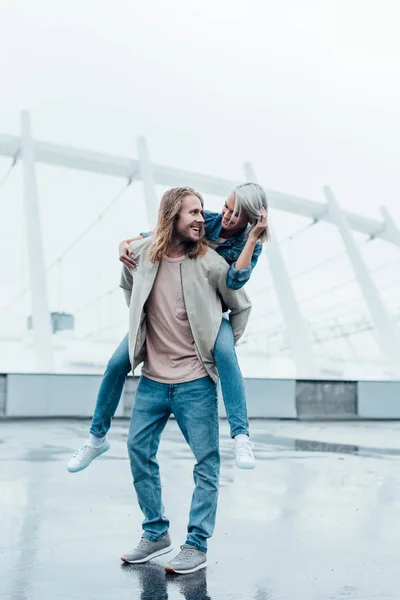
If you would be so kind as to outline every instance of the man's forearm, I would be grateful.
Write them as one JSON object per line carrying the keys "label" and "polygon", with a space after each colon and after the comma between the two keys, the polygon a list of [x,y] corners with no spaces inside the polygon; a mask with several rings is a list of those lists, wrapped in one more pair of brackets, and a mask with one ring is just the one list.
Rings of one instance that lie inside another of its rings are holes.
{"label": "man's forearm", "polygon": [[217,289],[226,307],[230,310],[229,319],[233,330],[235,342],[236,343],[243,333],[246,327],[251,311],[251,302],[244,289],[234,290],[226,285],[226,276],[227,265],[220,265],[219,281]]}
{"label": "man's forearm", "polygon": [[234,343],[236,344],[243,334],[246,328],[250,316],[251,310],[250,306],[245,309],[233,314],[232,311],[229,315],[229,320],[231,324],[234,337]]}
{"label": "man's forearm", "polygon": [[238,270],[242,270],[250,265],[254,250],[257,243],[256,239],[254,240],[249,236],[245,245],[240,255],[235,264],[235,268]]}

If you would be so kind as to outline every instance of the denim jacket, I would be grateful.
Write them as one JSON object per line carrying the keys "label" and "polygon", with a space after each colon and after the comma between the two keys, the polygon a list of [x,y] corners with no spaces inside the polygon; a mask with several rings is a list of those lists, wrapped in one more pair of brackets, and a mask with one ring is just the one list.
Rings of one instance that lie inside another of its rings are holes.
{"label": "denim jacket", "polygon": [[[262,244],[257,242],[249,265],[243,269],[237,270],[235,267],[236,262],[240,255],[247,241],[247,233],[246,228],[243,232],[227,239],[214,250],[221,255],[230,266],[226,283],[231,289],[241,289],[249,279],[262,251]],[[205,221],[205,236],[207,240],[212,242],[217,240],[220,234],[222,227],[222,214],[206,210],[204,215]]]}
{"label": "denim jacket", "polygon": [[[262,244],[257,242],[249,265],[243,269],[237,270],[235,267],[236,262],[240,255],[247,241],[247,233],[245,229],[243,232],[225,240],[215,250],[230,266],[227,276],[226,285],[230,288],[235,290],[242,288],[249,279],[262,251]],[[204,216],[205,237],[208,241],[213,242],[217,240],[220,234],[222,227],[222,214],[206,210]],[[139,234],[145,237],[151,236],[151,231]]]}

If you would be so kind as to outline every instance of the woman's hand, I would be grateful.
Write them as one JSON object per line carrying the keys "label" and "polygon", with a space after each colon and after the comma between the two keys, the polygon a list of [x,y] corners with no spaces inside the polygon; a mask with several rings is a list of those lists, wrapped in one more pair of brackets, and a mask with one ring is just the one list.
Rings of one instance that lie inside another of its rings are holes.
{"label": "woman's hand", "polygon": [[267,214],[264,208],[261,210],[262,214],[259,219],[258,221],[253,227],[249,233],[249,238],[253,241],[257,241],[262,233],[268,228]]}
{"label": "woman's hand", "polygon": [[119,260],[129,268],[136,270],[138,264],[133,255],[130,245],[131,240],[123,240],[119,245]]}

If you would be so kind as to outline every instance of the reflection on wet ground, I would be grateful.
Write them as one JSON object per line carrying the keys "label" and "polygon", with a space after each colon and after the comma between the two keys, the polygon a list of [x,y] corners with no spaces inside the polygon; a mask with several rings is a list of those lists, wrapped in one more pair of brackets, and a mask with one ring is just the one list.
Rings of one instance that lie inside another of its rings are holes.
{"label": "reflection on wet ground", "polygon": [[121,568],[127,576],[131,576],[137,582],[135,586],[140,592],[139,600],[168,600],[168,590],[178,590],[185,600],[211,600],[207,590],[207,572],[204,570],[181,577],[171,574],[167,574],[162,566],[153,564],[143,565],[130,565],[124,564]]}
{"label": "reflection on wet ground", "polygon": [[291,448],[295,451],[306,452],[324,452],[342,454],[357,454],[361,456],[400,456],[400,449],[388,448],[379,448],[339,443],[332,443],[317,441],[292,438],[265,434],[264,435],[254,434],[253,440],[266,444],[283,448]]}
{"label": "reflection on wet ground", "polygon": [[[221,483],[217,527],[210,544],[207,569],[191,575],[176,576],[165,573],[164,566],[173,554],[158,558],[145,566],[121,565],[120,554],[135,546],[140,536],[141,515],[134,496],[126,450],[127,423],[115,421],[110,436],[112,449],[83,472],[73,475],[66,473],[66,461],[86,437],[87,424],[79,421],[16,421],[0,423],[0,597],[9,600],[104,600],[291,600],[398,600],[398,555],[400,492],[400,429],[391,431],[392,448],[386,435],[388,424],[350,426],[335,439],[335,424],[325,424],[316,432],[316,426],[301,424],[301,437],[293,424],[259,421],[251,423],[258,467],[253,471],[240,471],[234,465],[232,444],[226,422],[221,422]],[[176,552],[184,541],[188,511],[191,499],[193,458],[174,422],[169,422],[159,452],[165,506],[171,521],[171,533]]]}

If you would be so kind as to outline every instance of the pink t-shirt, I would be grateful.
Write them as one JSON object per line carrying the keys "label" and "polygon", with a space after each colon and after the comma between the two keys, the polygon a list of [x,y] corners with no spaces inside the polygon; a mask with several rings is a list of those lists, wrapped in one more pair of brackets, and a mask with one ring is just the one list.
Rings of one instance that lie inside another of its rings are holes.
{"label": "pink t-shirt", "polygon": [[146,346],[147,356],[142,369],[142,374],[151,379],[161,383],[181,383],[191,381],[209,375],[196,354],[194,341],[187,315],[183,296],[180,264],[187,257],[183,256],[178,258],[165,258],[161,263],[151,292],[145,306],[146,320]]}

